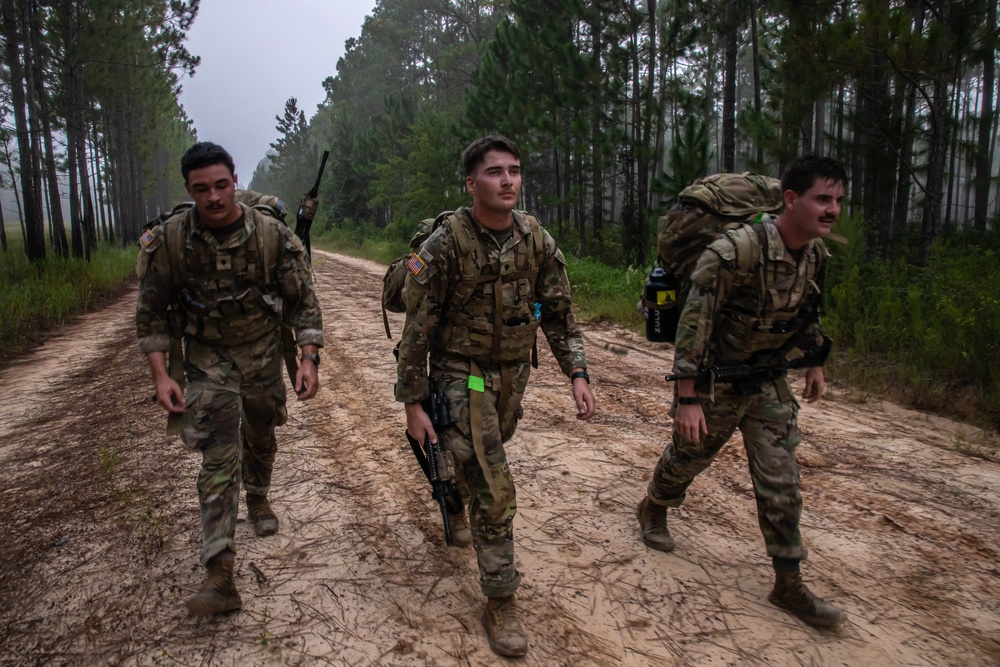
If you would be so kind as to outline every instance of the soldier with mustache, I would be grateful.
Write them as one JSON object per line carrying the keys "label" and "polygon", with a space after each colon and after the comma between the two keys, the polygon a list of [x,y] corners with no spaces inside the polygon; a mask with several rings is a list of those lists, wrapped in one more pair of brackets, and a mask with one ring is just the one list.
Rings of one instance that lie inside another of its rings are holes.
{"label": "soldier with mustache", "polygon": [[[235,535],[241,483],[245,490],[248,518],[257,536],[274,535],[280,525],[268,498],[277,445],[274,429],[287,421],[285,384],[282,375],[282,317],[294,328],[302,362],[293,381],[298,400],[310,400],[318,391],[319,348],[323,346],[322,318],[304,249],[297,236],[266,207],[251,207],[237,200],[237,180],[231,155],[217,143],[199,142],[187,150],[181,160],[181,174],[194,206],[183,207],[142,234],[136,268],[140,283],[135,319],[139,349],[146,356],[155,387],[157,402],[172,415],[171,421],[186,447],[201,454],[202,464],[197,483],[203,536],[201,558],[208,575],[200,590],[185,601],[190,615],[207,616],[241,609],[242,603],[233,575],[236,550]],[[166,353],[172,346],[176,342],[168,370]],[[181,337],[184,343],[183,368],[179,357]]]}
{"label": "soldier with mustache", "polygon": [[[792,163],[782,176],[783,208],[776,216],[767,216],[721,235],[701,254],[691,275],[692,284],[677,327],[674,373],[695,374],[700,368],[721,364],[752,363],[760,365],[781,364],[792,351],[791,343],[821,346],[825,339],[818,320],[821,273],[828,256],[823,241],[839,216],[847,177],[842,166],[830,158],[807,156]],[[795,448],[801,440],[797,426],[798,404],[784,375],[773,380],[716,385],[705,375],[697,379],[678,380],[671,412],[674,419],[673,434],[655,468],[646,495],[635,509],[643,541],[651,548],[670,553],[675,545],[667,526],[667,508],[679,508],[693,479],[707,468],[737,428],[742,432],[757,504],[759,523],[775,573],[775,584],[768,600],[812,625],[831,629],[841,623],[847,614],[812,594],[802,581],[798,565],[806,556],[799,527],[802,504]],[[826,387],[822,367],[811,367],[806,373],[803,398],[811,403],[820,399]]]}
{"label": "soldier with mustache", "polygon": [[[491,649],[503,656],[522,656],[528,651],[528,640],[518,618],[513,596],[522,578],[514,563],[513,521],[516,510],[515,490],[504,448],[523,413],[521,404],[532,364],[536,333],[540,327],[570,386],[578,420],[589,420],[596,406],[589,384],[581,332],[574,320],[564,257],[555,242],[534,217],[516,209],[521,189],[521,170],[518,147],[506,137],[488,136],[473,142],[462,155],[466,186],[474,204],[440,217],[440,223],[409,261],[403,296],[407,311],[397,366],[396,400],[405,403],[408,434],[420,443],[440,440],[457,463],[459,481],[469,497],[469,529],[464,513],[450,517],[455,545],[472,543],[477,551],[481,589],[487,600],[482,619]],[[428,358],[431,378],[448,399],[452,426],[437,434],[421,403],[429,395]]]}

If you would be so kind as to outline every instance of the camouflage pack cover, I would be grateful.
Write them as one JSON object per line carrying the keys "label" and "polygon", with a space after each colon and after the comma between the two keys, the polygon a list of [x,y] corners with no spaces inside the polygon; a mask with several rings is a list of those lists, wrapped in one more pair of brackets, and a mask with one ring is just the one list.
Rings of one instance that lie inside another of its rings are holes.
{"label": "camouflage pack cover", "polygon": [[678,204],[659,220],[658,247],[661,264],[669,269],[684,282],[687,278],[699,256],[718,235],[753,219],[763,213],[776,213],[783,205],[780,180],[770,177],[745,172],[738,174],[727,173],[712,175],[698,180],[680,192]]}

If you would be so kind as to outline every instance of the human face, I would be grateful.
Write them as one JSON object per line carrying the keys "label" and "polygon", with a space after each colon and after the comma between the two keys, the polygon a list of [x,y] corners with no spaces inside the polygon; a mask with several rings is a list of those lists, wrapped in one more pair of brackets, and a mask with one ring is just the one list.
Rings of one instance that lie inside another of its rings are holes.
{"label": "human face", "polygon": [[494,150],[486,151],[483,161],[476,169],[474,173],[466,178],[467,191],[473,196],[473,210],[489,215],[508,214],[516,207],[520,197],[521,187],[521,169],[519,160],[512,154]]}
{"label": "human face", "polygon": [[190,171],[185,186],[187,191],[194,201],[201,220],[208,227],[224,227],[239,220],[240,209],[235,200],[235,193],[237,178],[224,164],[218,163]]}
{"label": "human face", "polygon": [[789,222],[788,229],[794,239],[804,243],[816,238],[825,238],[829,236],[836,221],[839,217],[845,192],[844,182],[837,180],[817,178],[809,189],[800,195],[791,190],[784,192],[785,206],[784,213]]}

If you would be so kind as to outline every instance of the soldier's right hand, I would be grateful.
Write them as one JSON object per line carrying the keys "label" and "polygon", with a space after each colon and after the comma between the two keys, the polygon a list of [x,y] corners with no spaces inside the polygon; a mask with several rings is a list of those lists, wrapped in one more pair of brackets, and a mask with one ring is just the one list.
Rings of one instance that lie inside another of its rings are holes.
{"label": "soldier's right hand", "polygon": [[411,437],[421,444],[425,442],[425,438],[429,438],[431,442],[437,443],[438,439],[430,419],[419,402],[405,403],[405,407],[407,422],[407,431]]}
{"label": "soldier's right hand", "polygon": [[674,427],[678,434],[690,441],[697,442],[704,436],[708,436],[707,424],[701,404],[681,404],[677,406],[674,421]]}
{"label": "soldier's right hand", "polygon": [[156,382],[156,395],[158,404],[170,412],[178,414],[183,413],[185,409],[185,396],[179,385],[171,378],[168,376],[161,379]]}

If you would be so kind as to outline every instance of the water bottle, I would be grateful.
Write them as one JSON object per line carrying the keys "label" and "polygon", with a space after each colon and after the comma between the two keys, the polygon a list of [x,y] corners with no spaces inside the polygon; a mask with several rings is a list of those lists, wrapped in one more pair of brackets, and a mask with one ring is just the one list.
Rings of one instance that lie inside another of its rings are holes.
{"label": "water bottle", "polygon": [[673,273],[661,267],[655,267],[650,274],[646,281],[643,301],[643,310],[647,340],[654,342],[674,342],[680,313],[679,302],[680,282]]}

